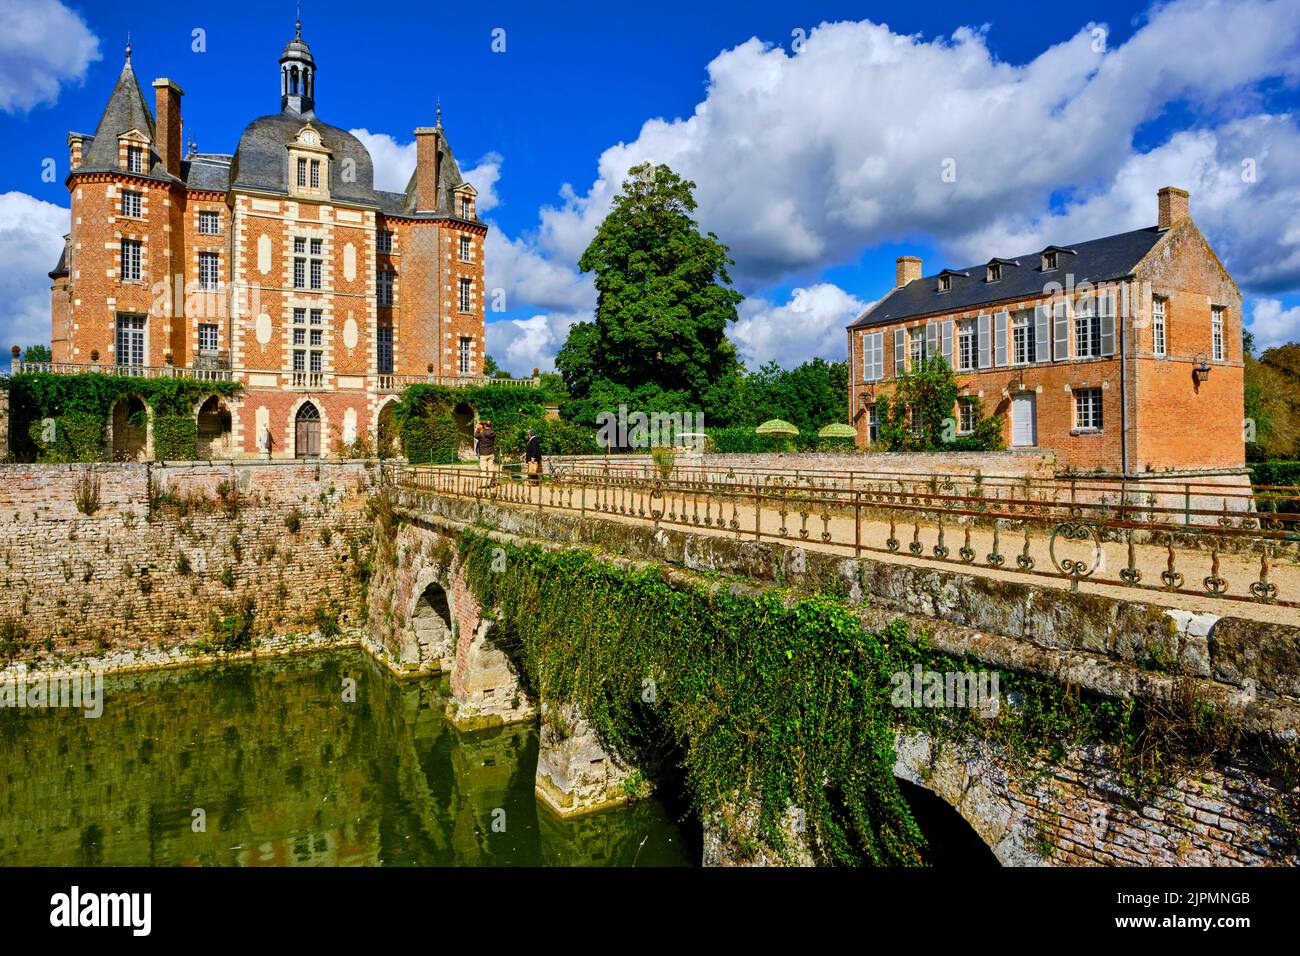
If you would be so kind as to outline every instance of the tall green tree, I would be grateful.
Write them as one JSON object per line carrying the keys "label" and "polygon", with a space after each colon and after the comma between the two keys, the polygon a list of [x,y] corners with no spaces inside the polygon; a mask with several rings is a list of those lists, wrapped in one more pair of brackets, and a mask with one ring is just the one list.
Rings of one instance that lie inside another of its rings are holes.
{"label": "tall green tree", "polygon": [[625,402],[639,410],[702,411],[709,415],[709,402],[718,400],[717,383],[735,380],[741,370],[734,347],[726,337],[726,329],[736,318],[742,295],[731,287],[729,249],[712,233],[701,233],[695,220],[694,182],[682,179],[666,165],[647,163],[632,168],[611,210],[579,262],[581,271],[594,273],[598,297],[594,321],[574,324],[555,361],[572,398],[566,412],[577,421],[593,422],[597,414]]}

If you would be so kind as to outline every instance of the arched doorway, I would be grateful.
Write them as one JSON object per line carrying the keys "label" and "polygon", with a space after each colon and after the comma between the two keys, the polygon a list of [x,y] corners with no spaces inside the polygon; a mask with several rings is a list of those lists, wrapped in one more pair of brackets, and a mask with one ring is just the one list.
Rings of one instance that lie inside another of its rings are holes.
{"label": "arched doorway", "polygon": [[321,424],[320,413],[317,407],[310,401],[304,403],[297,412],[295,418],[295,457],[300,459],[320,457]]}
{"label": "arched doorway", "polygon": [[473,427],[476,414],[474,408],[466,402],[460,402],[452,409],[458,435],[457,450],[457,457],[461,460],[472,460],[475,456]]}
{"label": "arched doorway", "polygon": [[410,631],[415,647],[410,649],[416,652],[419,661],[424,662],[434,660],[449,664],[454,654],[452,620],[452,614],[445,588],[436,581],[428,584],[417,600],[410,618]]}
{"label": "arched doorway", "polygon": [[915,821],[926,839],[927,845],[924,856],[927,865],[936,867],[971,868],[998,868],[1001,864],[987,844],[957,810],[931,791],[900,777],[897,782]]}
{"label": "arched doorway", "polygon": [[148,431],[148,408],[140,397],[132,395],[121,398],[114,406],[112,418],[112,456],[115,461],[140,461],[146,459]]}
{"label": "arched doorway", "polygon": [[383,458],[400,457],[402,453],[400,435],[395,421],[394,410],[397,402],[389,401],[381,409],[378,415],[376,441],[378,454]]}
{"label": "arched doorway", "polygon": [[230,457],[231,421],[231,413],[219,397],[214,395],[208,398],[199,409],[197,416],[197,458],[217,459]]}

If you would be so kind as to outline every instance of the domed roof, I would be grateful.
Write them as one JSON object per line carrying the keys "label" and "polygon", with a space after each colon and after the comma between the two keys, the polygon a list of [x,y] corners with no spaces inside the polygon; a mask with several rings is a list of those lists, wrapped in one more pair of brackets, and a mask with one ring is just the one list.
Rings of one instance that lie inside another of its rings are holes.
{"label": "domed roof", "polygon": [[286,45],[280,57],[281,61],[288,59],[305,59],[314,63],[310,48],[306,42],[301,39],[301,24],[299,20],[295,28],[295,36]]}
{"label": "domed roof", "polygon": [[[329,191],[333,198],[366,203],[376,203],[373,185],[373,161],[368,151],[358,138],[346,131],[320,121],[313,112],[302,114],[284,112],[260,117],[248,124],[242,132],[232,166],[232,184],[234,188],[244,187],[288,195],[290,178],[288,146],[295,141],[302,128],[309,124],[320,134],[322,145],[332,154],[329,166]],[[347,177],[342,174],[345,169],[352,170]]]}

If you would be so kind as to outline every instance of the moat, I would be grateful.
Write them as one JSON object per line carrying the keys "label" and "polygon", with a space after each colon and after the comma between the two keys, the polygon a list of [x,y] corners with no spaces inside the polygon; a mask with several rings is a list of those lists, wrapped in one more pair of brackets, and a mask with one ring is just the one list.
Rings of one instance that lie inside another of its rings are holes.
{"label": "moat", "polygon": [[76,710],[0,710],[0,757],[5,789],[0,802],[0,865],[109,865],[304,866],[316,865],[679,866],[699,864],[699,832],[654,798],[621,808],[561,821],[537,803],[533,790],[539,738],[533,724],[460,735],[444,718],[447,682],[431,679],[397,681],[360,650],[312,654],[208,668],[188,668],[105,678],[103,716],[89,720]]}

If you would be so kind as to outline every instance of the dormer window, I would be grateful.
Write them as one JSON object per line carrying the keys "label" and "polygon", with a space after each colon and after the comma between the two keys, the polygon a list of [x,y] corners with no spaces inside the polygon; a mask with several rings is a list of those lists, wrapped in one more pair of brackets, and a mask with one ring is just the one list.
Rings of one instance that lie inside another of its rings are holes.
{"label": "dormer window", "polygon": [[143,147],[137,146],[128,146],[126,150],[126,168],[128,172],[135,173],[144,173],[144,151]]}
{"label": "dormer window", "polygon": [[1042,253],[1042,271],[1052,271],[1058,268],[1058,254],[1055,250]]}
{"label": "dormer window", "polygon": [[986,280],[989,282],[996,282],[1001,280],[1002,276],[1002,267],[1000,263],[992,263],[987,266],[987,271]]}
{"label": "dormer window", "polygon": [[328,174],[329,151],[324,146],[318,133],[308,125],[300,131],[295,142],[289,145],[291,167],[291,191],[296,194],[329,199]]}
{"label": "dormer window", "polygon": [[941,275],[938,279],[938,291],[941,293],[950,291],[951,287],[952,277],[949,275]]}

